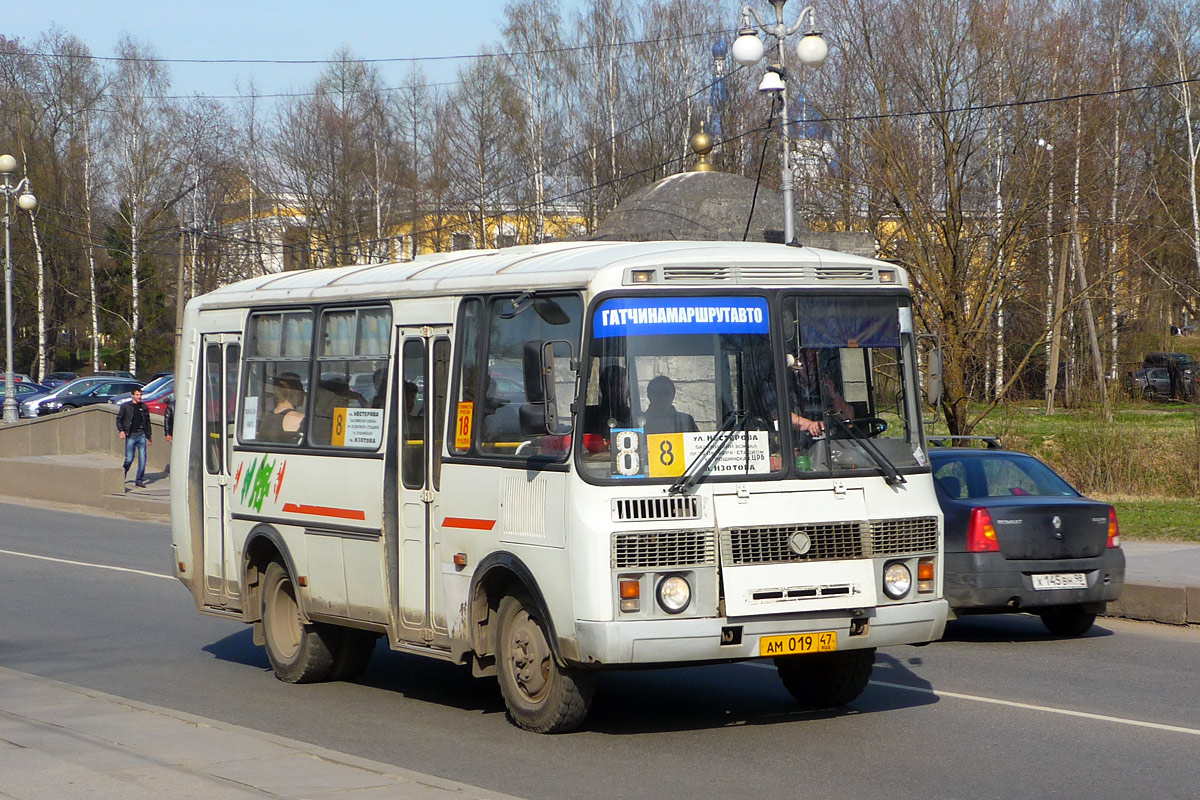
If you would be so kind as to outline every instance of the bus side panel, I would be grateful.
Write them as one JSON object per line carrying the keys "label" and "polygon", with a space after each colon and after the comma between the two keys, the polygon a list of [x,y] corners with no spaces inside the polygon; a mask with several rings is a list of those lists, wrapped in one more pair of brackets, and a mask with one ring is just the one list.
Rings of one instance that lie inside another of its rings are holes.
{"label": "bus side panel", "polygon": [[[442,476],[442,492],[433,513],[440,537],[443,562],[436,571],[442,584],[435,596],[448,623],[451,639],[464,640],[470,637],[467,616],[469,604],[468,592],[475,566],[497,550],[513,554],[530,570],[546,603],[558,638],[574,653],[574,617],[568,560],[564,544],[568,473],[474,465],[444,464]],[[455,552],[467,555],[467,568],[458,571],[451,561]]]}

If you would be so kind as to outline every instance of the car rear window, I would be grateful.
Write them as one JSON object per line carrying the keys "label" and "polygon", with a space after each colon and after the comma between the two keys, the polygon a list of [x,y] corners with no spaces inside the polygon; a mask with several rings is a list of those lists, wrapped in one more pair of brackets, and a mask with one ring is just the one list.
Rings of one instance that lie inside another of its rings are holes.
{"label": "car rear window", "polygon": [[970,499],[1017,496],[1078,496],[1078,492],[1042,462],[1033,457],[994,455],[992,456],[945,460],[939,460],[934,473],[934,478],[942,494],[953,499]]}

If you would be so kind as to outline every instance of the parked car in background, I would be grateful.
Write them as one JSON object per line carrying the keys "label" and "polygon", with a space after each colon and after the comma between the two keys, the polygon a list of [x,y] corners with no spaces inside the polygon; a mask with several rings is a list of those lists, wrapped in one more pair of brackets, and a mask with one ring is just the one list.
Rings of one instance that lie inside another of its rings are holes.
{"label": "parked car in background", "polygon": [[131,372],[122,370],[97,370],[90,377],[94,376],[99,377],[114,377],[123,378],[131,380],[137,380]]}
{"label": "parked car in background", "polygon": [[[29,375],[22,373],[14,373],[14,383],[33,383],[32,379]],[[0,380],[4,380],[5,373],[0,369]]]}
{"label": "parked car in background", "polygon": [[19,416],[29,418],[40,416],[42,403],[80,393],[101,383],[112,381],[111,377],[100,376],[79,378],[57,387],[42,395],[34,395],[21,401],[19,408]]}
{"label": "parked car in background", "polygon": [[[44,394],[50,390],[44,385],[32,382],[18,382],[14,381],[15,393],[15,398],[19,404],[28,398],[36,394]],[[7,383],[4,379],[0,378],[0,402],[3,402],[7,397]]]}
{"label": "parked car in background", "polygon": [[43,401],[40,406],[39,414],[43,415],[73,408],[79,408],[108,402],[116,395],[129,392],[142,386],[141,381],[122,379],[109,379],[87,389],[80,393]]}
{"label": "parked car in background", "polygon": [[[156,378],[141,387],[143,394],[143,403],[155,400],[173,391],[174,385],[174,375],[168,372],[166,375]],[[131,392],[115,396],[110,402],[120,405],[130,402],[132,398]]]}
{"label": "parked car in background", "polygon": [[1144,368],[1133,373],[1129,389],[1131,394],[1148,399],[1153,399],[1159,397],[1169,397],[1171,392],[1170,378],[1168,369],[1164,367]]}
{"label": "parked car in background", "polygon": [[42,381],[43,385],[51,389],[55,388],[69,382],[78,376],[75,372],[53,372],[45,376]]}
{"label": "parked car in background", "polygon": [[953,614],[1024,612],[1038,615],[1051,634],[1076,637],[1085,633],[1108,602],[1117,599],[1123,589],[1125,565],[1115,508],[1083,496],[1048,466],[1031,455],[1011,451],[934,447],[930,453],[936,492],[945,520],[944,593]]}

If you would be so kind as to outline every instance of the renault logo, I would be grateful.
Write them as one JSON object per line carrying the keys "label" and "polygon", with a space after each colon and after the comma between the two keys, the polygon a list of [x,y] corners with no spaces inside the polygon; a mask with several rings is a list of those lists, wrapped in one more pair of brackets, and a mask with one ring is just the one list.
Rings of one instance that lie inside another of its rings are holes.
{"label": "renault logo", "polygon": [[1054,528],[1054,535],[1056,539],[1063,539],[1061,516],[1055,515],[1051,521]]}
{"label": "renault logo", "polygon": [[805,532],[795,532],[788,540],[789,549],[796,555],[802,556],[808,553],[811,548],[811,539]]}

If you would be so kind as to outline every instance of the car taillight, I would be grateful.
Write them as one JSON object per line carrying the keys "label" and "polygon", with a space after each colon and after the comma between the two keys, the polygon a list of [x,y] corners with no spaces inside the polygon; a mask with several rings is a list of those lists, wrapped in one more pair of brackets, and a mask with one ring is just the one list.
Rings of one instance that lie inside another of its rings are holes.
{"label": "car taillight", "polygon": [[969,523],[967,539],[967,552],[990,552],[999,551],[999,545],[990,514],[985,508],[976,508],[972,510]]}
{"label": "car taillight", "polygon": [[1108,521],[1108,529],[1107,548],[1115,548],[1120,546],[1120,540],[1119,527],[1115,508],[1110,506]]}

